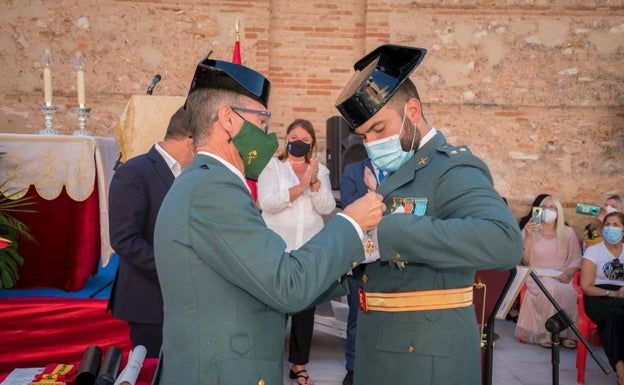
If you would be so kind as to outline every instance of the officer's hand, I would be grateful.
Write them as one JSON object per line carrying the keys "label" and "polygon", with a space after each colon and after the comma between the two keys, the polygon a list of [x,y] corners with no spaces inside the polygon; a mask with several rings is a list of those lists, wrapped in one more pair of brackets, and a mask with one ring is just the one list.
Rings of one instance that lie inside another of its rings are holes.
{"label": "officer's hand", "polygon": [[367,231],[377,227],[382,217],[382,215],[386,208],[384,203],[382,201],[382,196],[373,192],[368,192],[367,194],[353,202],[345,208],[344,207],[343,213],[356,221],[363,231]]}

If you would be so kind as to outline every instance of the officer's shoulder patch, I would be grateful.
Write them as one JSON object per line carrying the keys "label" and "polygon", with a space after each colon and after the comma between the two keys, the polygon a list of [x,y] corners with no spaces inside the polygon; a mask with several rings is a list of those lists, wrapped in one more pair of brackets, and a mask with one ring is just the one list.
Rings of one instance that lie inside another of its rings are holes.
{"label": "officer's shoulder patch", "polygon": [[459,154],[468,154],[471,152],[470,151],[468,147],[464,145],[457,146],[453,146],[447,143],[446,143],[436,149],[440,152],[445,153],[450,157],[455,156]]}

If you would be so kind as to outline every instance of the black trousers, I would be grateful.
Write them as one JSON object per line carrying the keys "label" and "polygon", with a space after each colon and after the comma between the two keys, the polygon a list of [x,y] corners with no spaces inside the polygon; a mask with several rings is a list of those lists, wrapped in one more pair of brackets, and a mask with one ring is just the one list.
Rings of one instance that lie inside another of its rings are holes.
{"label": "black trousers", "polygon": [[[624,361],[624,298],[588,296],[584,296],[585,309],[587,314],[597,326],[601,343],[612,367],[615,369],[615,364],[619,361]],[[595,285],[601,288],[614,291],[619,289],[619,286],[611,285]]]}
{"label": "black trousers", "polygon": [[128,322],[130,329],[130,339],[133,346],[142,345],[146,348],[147,351],[146,358],[158,358],[162,342],[162,332],[163,324],[146,324],[142,323]]}
{"label": "black trousers", "polygon": [[306,365],[309,361],[309,360],[314,323],[315,307],[313,307],[292,315],[291,320],[291,329],[289,345],[289,356],[288,361],[293,364],[300,365]]}

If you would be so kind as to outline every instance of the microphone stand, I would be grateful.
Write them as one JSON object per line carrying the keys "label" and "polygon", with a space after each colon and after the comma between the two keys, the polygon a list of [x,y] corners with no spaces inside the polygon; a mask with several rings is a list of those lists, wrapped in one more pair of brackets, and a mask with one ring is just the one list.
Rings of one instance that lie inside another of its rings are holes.
{"label": "microphone stand", "polygon": [[[560,338],[559,333],[569,327],[570,327],[586,348],[594,360],[606,375],[611,373],[610,369],[582,335],[568,313],[563,309],[560,306],[548,291],[536,274],[530,268],[530,276],[557,311],[557,312],[546,321],[545,326],[546,330],[550,332],[552,344],[551,349],[552,375],[552,385],[559,385],[559,367],[560,357],[559,352]],[[524,260],[520,260],[523,266],[529,267]]]}

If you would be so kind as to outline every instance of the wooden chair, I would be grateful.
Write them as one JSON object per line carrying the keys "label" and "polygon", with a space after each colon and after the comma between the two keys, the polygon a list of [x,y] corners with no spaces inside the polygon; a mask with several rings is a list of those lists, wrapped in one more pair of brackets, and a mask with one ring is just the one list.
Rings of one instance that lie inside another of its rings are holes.
{"label": "wooden chair", "polygon": [[[577,272],[573,278],[573,285],[577,292],[578,300],[577,298],[578,308],[578,327],[579,331],[586,340],[590,342],[590,336],[593,332],[594,338],[594,345],[600,346],[600,343],[596,324],[588,317],[585,311],[584,304],[583,292],[580,286],[580,272]],[[576,366],[577,370],[577,383],[584,384],[585,373],[586,365],[587,349],[583,343],[579,341],[577,344]]]}

